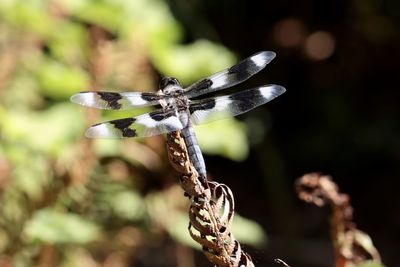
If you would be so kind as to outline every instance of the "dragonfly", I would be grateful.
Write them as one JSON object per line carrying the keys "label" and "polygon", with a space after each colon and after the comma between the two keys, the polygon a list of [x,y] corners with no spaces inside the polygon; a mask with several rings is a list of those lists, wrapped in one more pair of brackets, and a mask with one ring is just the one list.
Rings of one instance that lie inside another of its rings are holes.
{"label": "dragonfly", "polygon": [[285,88],[279,85],[271,84],[261,86],[231,94],[201,99],[193,99],[205,94],[214,92],[234,86],[248,79],[261,70],[275,58],[276,54],[271,51],[261,51],[228,68],[202,79],[187,87],[183,88],[178,80],[172,77],[165,77],[160,80],[158,92],[112,92],[90,91],[81,92],[72,96],[70,101],[85,106],[99,109],[122,110],[148,106],[159,106],[156,110],[138,116],[119,119],[96,124],[87,129],[85,135],[90,138],[115,138],[144,137],[162,134],[179,130],[185,141],[189,157],[200,177],[205,179],[207,175],[205,162],[198,143],[193,126],[200,124],[241,114],[270,101],[285,92]]}

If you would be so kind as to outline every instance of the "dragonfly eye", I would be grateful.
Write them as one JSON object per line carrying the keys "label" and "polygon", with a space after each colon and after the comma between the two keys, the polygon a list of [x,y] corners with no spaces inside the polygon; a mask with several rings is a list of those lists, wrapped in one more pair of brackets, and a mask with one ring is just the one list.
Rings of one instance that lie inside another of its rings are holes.
{"label": "dragonfly eye", "polygon": [[180,86],[180,85],[179,81],[175,78],[171,77],[166,77],[162,78],[159,85],[159,89],[163,90],[163,92],[165,88],[172,85],[173,86]]}

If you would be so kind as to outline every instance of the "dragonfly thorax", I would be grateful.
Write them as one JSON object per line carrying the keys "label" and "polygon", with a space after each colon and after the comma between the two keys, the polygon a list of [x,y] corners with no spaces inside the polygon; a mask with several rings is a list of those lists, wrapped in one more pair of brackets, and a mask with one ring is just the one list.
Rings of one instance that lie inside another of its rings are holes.
{"label": "dragonfly thorax", "polygon": [[174,109],[178,111],[185,110],[188,108],[189,104],[189,99],[185,96],[184,95],[184,90],[177,79],[172,77],[165,77],[160,80],[159,88],[162,94],[166,96],[163,101],[160,102],[161,106],[168,109]]}

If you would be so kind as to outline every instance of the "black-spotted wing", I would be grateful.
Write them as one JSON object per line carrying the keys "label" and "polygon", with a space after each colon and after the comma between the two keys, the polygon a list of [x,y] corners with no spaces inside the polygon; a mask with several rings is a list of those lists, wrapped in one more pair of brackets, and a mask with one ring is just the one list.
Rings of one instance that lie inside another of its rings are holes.
{"label": "black-spotted wing", "polygon": [[261,70],[269,63],[275,58],[276,54],[271,51],[262,51],[251,56],[243,60],[237,64],[229,68],[214,74],[212,76],[203,79],[186,88],[185,91],[186,96],[190,98],[231,87],[246,80]]}
{"label": "black-spotted wing", "polygon": [[285,88],[278,85],[267,85],[258,87],[225,96],[221,96],[213,98],[209,98],[201,100],[193,101],[192,102],[189,108],[190,113],[190,117],[193,123],[198,124],[204,123],[224,118],[231,116],[235,116],[246,112],[254,108],[270,101],[285,92]]}
{"label": "black-spotted wing", "polygon": [[86,136],[90,138],[114,138],[137,137],[144,137],[156,135],[173,131],[181,130],[183,127],[182,123],[176,115],[176,111],[171,109],[166,111],[161,109],[152,112],[133,117],[114,120],[93,125],[86,132]]}
{"label": "black-spotted wing", "polygon": [[149,92],[102,92],[86,91],[74,95],[69,99],[73,102],[84,106],[96,108],[101,109],[122,110],[154,105],[158,104],[159,102],[164,96],[157,93]]}

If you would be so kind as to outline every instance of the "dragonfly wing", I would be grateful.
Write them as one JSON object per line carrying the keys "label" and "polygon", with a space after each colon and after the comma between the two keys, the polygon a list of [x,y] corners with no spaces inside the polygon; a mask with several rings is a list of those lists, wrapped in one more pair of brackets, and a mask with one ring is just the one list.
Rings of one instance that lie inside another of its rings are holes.
{"label": "dragonfly wing", "polygon": [[133,117],[115,120],[97,124],[92,126],[86,132],[86,136],[90,138],[115,138],[138,137],[143,137],[157,135],[173,131],[181,130],[183,127],[181,122],[173,110],[165,112],[164,110],[157,110],[152,112]]}
{"label": "dragonfly wing", "polygon": [[122,110],[146,106],[155,105],[159,103],[163,96],[156,93],[148,92],[124,92],[120,93],[116,92],[94,92],[88,91],[86,92],[82,92],[74,95],[69,99],[73,102],[84,106],[96,108],[101,109]]}
{"label": "dragonfly wing", "polygon": [[191,119],[195,124],[199,124],[241,114],[270,101],[285,92],[285,88],[278,85],[267,85],[239,92],[231,95],[205,99],[204,100],[192,101],[189,110],[191,115]]}
{"label": "dragonfly wing", "polygon": [[246,80],[264,68],[267,64],[273,60],[276,55],[273,51],[262,51],[251,56],[243,60],[237,64],[229,68],[219,72],[207,78],[205,78],[195,83],[187,88],[185,93],[189,98],[198,96],[204,94],[227,88],[233,86]]}

